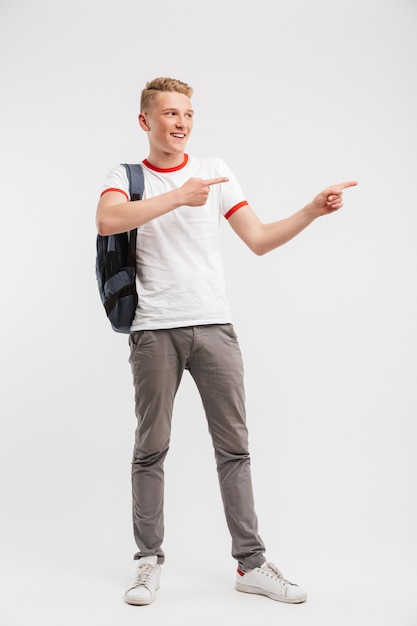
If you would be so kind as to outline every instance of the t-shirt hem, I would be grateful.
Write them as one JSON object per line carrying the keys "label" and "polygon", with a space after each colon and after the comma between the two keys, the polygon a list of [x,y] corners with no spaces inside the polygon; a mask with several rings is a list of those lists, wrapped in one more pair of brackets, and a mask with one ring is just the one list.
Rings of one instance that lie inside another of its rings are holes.
{"label": "t-shirt hem", "polygon": [[229,317],[225,318],[218,319],[194,320],[189,320],[182,322],[141,323],[137,323],[131,326],[130,332],[134,332],[142,330],[158,330],[167,329],[182,328],[191,326],[223,324],[228,324],[232,323],[232,319]]}

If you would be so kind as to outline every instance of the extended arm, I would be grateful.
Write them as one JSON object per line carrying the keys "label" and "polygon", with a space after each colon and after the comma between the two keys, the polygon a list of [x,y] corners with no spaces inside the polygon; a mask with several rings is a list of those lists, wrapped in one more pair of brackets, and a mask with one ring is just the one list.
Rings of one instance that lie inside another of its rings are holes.
{"label": "extended arm", "polygon": [[316,196],[310,203],[289,217],[273,222],[264,224],[249,206],[244,206],[229,217],[229,222],[233,229],[255,254],[263,255],[286,243],[297,235],[309,225],[318,217],[329,214],[343,207],[342,189],[358,184],[353,181],[329,187]]}
{"label": "extended arm", "polygon": [[110,191],[103,194],[97,206],[96,219],[97,229],[100,235],[109,235],[131,230],[179,207],[185,205],[197,207],[206,204],[211,185],[227,182],[227,178],[222,177],[208,180],[192,178],[179,188],[152,198],[136,201],[127,201],[123,193],[118,191]]}

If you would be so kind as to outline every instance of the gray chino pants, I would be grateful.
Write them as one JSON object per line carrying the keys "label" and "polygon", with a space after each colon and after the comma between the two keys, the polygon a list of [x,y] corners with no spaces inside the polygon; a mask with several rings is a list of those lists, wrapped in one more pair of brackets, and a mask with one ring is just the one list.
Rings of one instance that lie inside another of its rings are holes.
{"label": "gray chino pants", "polygon": [[265,547],[258,533],[258,525],[254,505],[246,422],[242,356],[232,324],[220,324],[134,332],[129,335],[130,357],[134,383],[137,424],[132,464],[132,483],[134,535],[139,551],[134,558],[157,554],[159,564],[165,560],[162,546],[164,531],[164,460],[169,449],[173,404],[184,370],[188,369],[197,385],[203,404],[214,448],[219,481],[227,524],[232,538],[232,554],[244,572],[263,564]]}

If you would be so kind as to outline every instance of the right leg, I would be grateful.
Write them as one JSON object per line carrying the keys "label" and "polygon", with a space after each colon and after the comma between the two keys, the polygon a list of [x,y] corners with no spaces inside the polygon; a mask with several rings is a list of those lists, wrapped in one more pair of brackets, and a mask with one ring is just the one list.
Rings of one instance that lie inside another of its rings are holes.
{"label": "right leg", "polygon": [[181,346],[175,340],[175,330],[159,330],[155,331],[136,331],[129,336],[130,356],[135,394],[135,409],[137,420],[132,466],[132,495],[134,536],[139,551],[134,558],[157,556],[159,565],[164,562],[164,556],[162,545],[164,530],[163,506],[164,502],[164,472],[163,465],[169,446],[173,403],[184,369],[185,361],[181,353]]}

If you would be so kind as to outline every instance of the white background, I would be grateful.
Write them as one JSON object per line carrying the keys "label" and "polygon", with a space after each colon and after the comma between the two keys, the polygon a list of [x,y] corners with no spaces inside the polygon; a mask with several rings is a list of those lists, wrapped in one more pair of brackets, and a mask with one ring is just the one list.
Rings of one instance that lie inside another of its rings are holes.
{"label": "white background", "polygon": [[[416,563],[416,215],[417,5],[415,0],[307,0],[279,1],[214,0],[204,5],[194,1],[2,0],[0,7],[2,228],[1,399],[1,626],[90,624],[120,626],[140,623],[200,626],[233,622],[245,626],[271,620],[279,624],[413,626],[417,624]],[[306,605],[290,606],[234,591],[234,564],[221,504],[211,446],[198,394],[187,376],[183,379],[175,410],[172,443],[166,464],[166,562],[157,602],[148,608],[125,606],[121,595],[132,571],[133,542],[130,515],[130,463],[135,422],[126,336],[113,333],[100,305],[95,276],[95,208],[104,178],[113,165],[147,157],[147,138],[137,125],[139,94],[146,81],[161,75],[176,77],[194,86],[195,125],[188,152],[224,158],[240,180],[250,204],[264,221],[279,219],[300,208],[325,186],[354,178],[360,185],[345,191],[345,207],[337,214],[322,219],[280,250],[255,258],[225,223],[222,230],[230,300],[246,366],[247,403],[257,510],[268,558],[310,593]]]}

